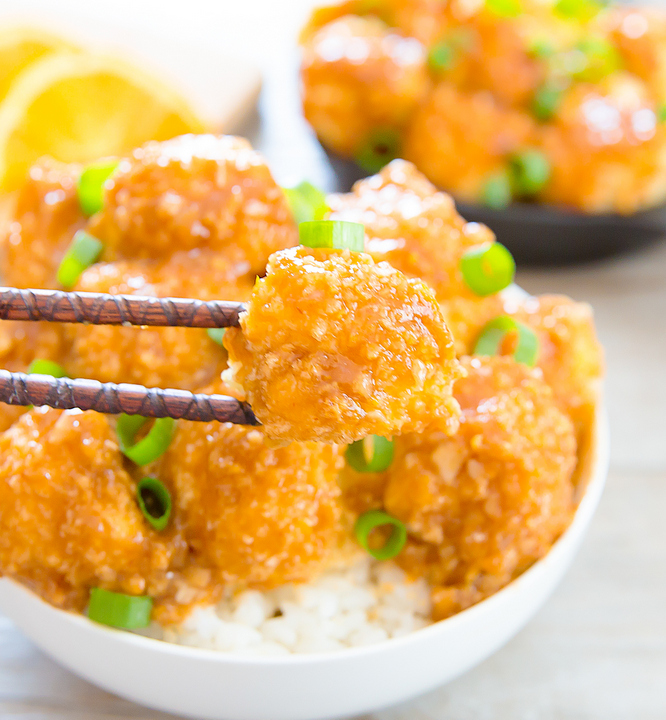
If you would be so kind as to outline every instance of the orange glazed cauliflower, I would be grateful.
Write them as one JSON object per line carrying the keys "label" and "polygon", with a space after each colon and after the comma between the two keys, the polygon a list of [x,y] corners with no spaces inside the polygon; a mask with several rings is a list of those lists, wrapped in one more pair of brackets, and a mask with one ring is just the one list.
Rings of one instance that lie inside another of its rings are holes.
{"label": "orange glazed cauliflower", "polygon": [[123,459],[107,417],[93,412],[58,411],[41,408],[27,413],[7,432],[0,436],[0,573],[21,580],[54,605],[82,610],[86,605],[90,588],[99,586],[111,590],[135,595],[153,592],[163,585],[172,553],[167,543],[159,539],[144,519],[135,500],[133,483],[123,466]]}
{"label": "orange glazed cauliflower", "polygon": [[388,435],[421,430],[435,422],[451,433],[457,427],[457,406],[451,395],[451,386],[459,371],[452,340],[431,289],[420,280],[409,279],[386,263],[375,263],[369,255],[343,250],[313,249],[301,247],[277,253],[270,259],[266,277],[257,282],[246,313],[241,315],[240,329],[228,329],[225,338],[233,379],[247,391],[247,398],[269,437],[282,440],[318,440],[324,442],[352,442],[371,434]]}
{"label": "orange glazed cauliflower", "polygon": [[314,443],[293,443],[280,447],[272,447],[267,444],[262,430],[226,424],[181,422],[173,442],[162,463],[161,476],[173,489],[177,523],[181,525],[195,565],[212,570],[214,581],[235,586],[271,587],[288,582],[309,580],[336,550],[342,537],[337,476],[341,463],[340,453],[337,447]]}
{"label": "orange glazed cauliflower", "polygon": [[57,288],[56,275],[58,267],[76,231],[84,227],[85,219],[80,208],[76,190],[76,185],[81,169],[78,165],[67,165],[45,158],[33,166],[24,185],[19,191],[6,232],[0,240],[0,264],[3,282],[14,287],[29,288]]}
{"label": "orange glazed cauliflower", "polygon": [[327,146],[344,155],[359,155],[366,146],[372,146],[376,130],[395,131],[403,126],[427,88],[428,82],[424,47],[415,39],[406,37],[394,30],[390,32],[381,20],[351,15],[338,20],[315,33],[305,49],[303,64],[304,102],[304,114]]}
{"label": "orange glazed cauliflower", "polygon": [[[72,376],[92,378],[104,382],[126,382],[142,384],[151,387],[166,387],[194,390],[214,380],[226,366],[226,352],[209,337],[205,330],[179,327],[153,328],[106,326],[72,325],[66,331],[70,346],[65,365]],[[223,275],[227,266],[223,259],[215,256],[201,260],[181,252],[165,262],[149,261],[120,262],[94,265],[83,273],[76,289],[80,291],[119,294],[133,294],[160,297],[193,297],[203,299],[243,299],[250,294],[251,285],[247,279],[235,281]],[[214,271],[219,263],[219,272]]]}
{"label": "orange glazed cauliflower", "polygon": [[188,135],[164,142],[151,142],[134,151],[129,159],[123,160],[106,184],[104,209],[91,219],[88,230],[105,244],[105,260],[154,258],[165,259],[177,251],[211,250],[223,254],[229,264],[236,266],[235,275],[262,273],[270,253],[297,243],[297,234],[284,193],[275,182],[262,156],[252,149],[247,140],[230,136]]}
{"label": "orange glazed cauliflower", "polygon": [[538,372],[505,357],[473,357],[462,360],[468,376],[455,382],[454,394],[461,407],[460,430],[453,438],[436,431],[421,435],[411,434],[396,439],[396,457],[390,469],[384,500],[386,511],[405,522],[412,538],[398,560],[409,572],[426,576],[434,586],[435,617],[446,617],[496,591],[545,554],[570,521],[574,509],[572,475],[577,463],[575,433],[571,421],[560,409]]}

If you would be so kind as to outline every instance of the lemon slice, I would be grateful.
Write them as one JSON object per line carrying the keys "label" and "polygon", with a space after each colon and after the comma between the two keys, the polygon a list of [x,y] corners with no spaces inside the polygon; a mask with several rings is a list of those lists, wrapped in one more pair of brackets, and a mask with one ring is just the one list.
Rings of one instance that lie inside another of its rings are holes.
{"label": "lemon slice", "polygon": [[79,48],[59,38],[41,30],[27,27],[10,27],[0,30],[0,102],[4,99],[8,92],[12,83],[17,76],[32,63],[47,55],[64,51],[77,52]]}
{"label": "lemon slice", "polygon": [[205,131],[204,127],[182,96],[158,80],[115,58],[66,52],[49,55],[33,63],[17,76],[0,107],[0,187],[9,190],[16,188],[25,177],[30,166],[40,157],[49,155],[63,162],[87,162],[102,157],[123,155],[148,140],[165,140],[184,133]]}

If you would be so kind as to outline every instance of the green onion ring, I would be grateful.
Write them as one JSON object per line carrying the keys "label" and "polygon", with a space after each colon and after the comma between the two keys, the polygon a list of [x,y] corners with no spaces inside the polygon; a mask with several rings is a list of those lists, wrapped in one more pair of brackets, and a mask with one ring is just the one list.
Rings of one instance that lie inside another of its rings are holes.
{"label": "green onion ring", "polygon": [[321,220],[330,212],[326,199],[326,195],[308,181],[304,181],[292,188],[284,188],[285,193],[294,219],[297,224],[303,222]]}
{"label": "green onion ring", "polygon": [[95,622],[111,627],[125,629],[137,629],[146,627],[150,624],[153,602],[152,598],[145,596],[133,596],[109,591],[99,588],[91,589],[88,613],[88,617]]}
{"label": "green onion ring", "polygon": [[477,295],[483,297],[497,293],[512,284],[515,276],[516,265],[512,255],[506,247],[496,241],[476,246],[465,252],[460,261],[460,268],[466,285]]}
{"label": "green onion ring", "polygon": [[582,53],[584,60],[583,67],[573,74],[577,79],[587,82],[599,82],[611,74],[621,69],[623,65],[623,60],[618,50],[608,39],[598,35],[590,35],[579,42],[576,46],[576,51]]}
{"label": "green onion ring", "polygon": [[383,472],[389,468],[393,461],[394,455],[394,442],[382,436],[372,435],[348,445],[345,454],[345,458],[348,465],[358,472],[367,473]]}
{"label": "green onion ring", "polygon": [[379,171],[387,164],[399,156],[401,148],[401,140],[400,135],[395,129],[389,128],[380,128],[373,132],[355,156],[356,163],[365,171],[371,173],[375,173]]}
{"label": "green onion ring", "polygon": [[[355,523],[354,532],[358,543],[371,555],[378,560],[388,560],[397,556],[405,546],[407,538],[407,530],[405,525],[399,520],[380,510],[371,510],[361,515]],[[375,528],[388,525],[392,526],[393,530],[389,538],[383,547],[379,549],[370,549],[369,544],[369,536]]]}
{"label": "green onion ring", "polygon": [[598,14],[603,7],[602,3],[592,0],[558,0],[554,6],[554,10],[555,14],[567,19],[572,19],[584,22],[590,20]]}
{"label": "green onion ring", "polygon": [[489,207],[500,210],[505,208],[512,202],[512,189],[510,177],[507,171],[500,171],[488,177],[481,191],[481,200]]}
{"label": "green onion ring", "polygon": [[142,416],[122,414],[117,420],[117,432],[120,448],[123,454],[139,466],[145,466],[162,456],[167,450],[172,440],[175,428],[175,420],[171,418],[160,418],[155,420],[152,427],[146,436],[135,443],[136,434],[151,420]]}
{"label": "green onion ring", "polygon": [[508,316],[500,316],[487,323],[481,332],[477,341],[473,352],[475,355],[494,356],[500,352],[501,345],[508,332],[518,332],[518,344],[513,354],[515,360],[528,366],[533,367],[536,363],[539,351],[539,341],[533,330],[524,324]]}
{"label": "green onion ring", "polygon": [[560,106],[564,92],[563,88],[558,84],[546,82],[537,89],[533,98],[532,105],[532,111],[536,118],[541,122],[545,122],[553,118],[557,112]]}
{"label": "green onion ring", "polygon": [[207,328],[207,334],[210,339],[218,345],[223,346],[223,339],[227,328]]}
{"label": "green onion ring", "polygon": [[364,249],[365,230],[362,224],[343,221],[312,221],[300,223],[299,228],[299,237],[301,245],[312,248],[347,249],[361,253]]}
{"label": "green onion ring", "polygon": [[455,63],[456,57],[456,49],[451,42],[446,40],[438,43],[429,50],[427,62],[430,70],[439,73],[451,69]]}
{"label": "green onion ring", "polygon": [[167,526],[171,515],[172,507],[172,501],[170,492],[164,484],[157,478],[148,476],[143,478],[137,485],[137,502],[145,518],[150,525],[158,531],[163,531]]}
{"label": "green onion ring", "polygon": [[510,165],[514,188],[519,195],[530,197],[535,195],[545,187],[551,177],[551,165],[547,157],[543,152],[536,150],[527,150],[516,154],[511,158]]}
{"label": "green onion ring", "polygon": [[103,244],[96,238],[80,229],[75,235],[66,253],[61,262],[57,272],[57,280],[65,289],[69,290],[75,286],[81,274],[98,260],[103,250]]}
{"label": "green onion ring", "polygon": [[67,377],[67,373],[64,368],[57,363],[49,360],[41,359],[35,359],[30,365],[27,371],[28,374],[42,375],[57,378],[62,378]]}
{"label": "green onion ring", "polygon": [[511,18],[520,15],[523,11],[522,3],[521,0],[486,0],[485,4],[487,9],[488,9],[500,17],[504,17]]}
{"label": "green onion ring", "polygon": [[79,178],[77,185],[77,195],[82,212],[89,217],[102,210],[104,197],[104,185],[106,181],[118,166],[119,162],[117,159],[109,159],[87,165],[83,170]]}

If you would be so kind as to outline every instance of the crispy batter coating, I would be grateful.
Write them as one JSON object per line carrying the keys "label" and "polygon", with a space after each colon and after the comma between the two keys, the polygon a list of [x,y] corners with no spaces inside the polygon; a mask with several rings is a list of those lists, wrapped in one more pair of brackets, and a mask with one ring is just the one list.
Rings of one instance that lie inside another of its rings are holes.
{"label": "crispy batter coating", "polygon": [[89,231],[105,243],[105,259],[167,259],[173,252],[207,249],[223,254],[230,266],[236,266],[234,275],[262,273],[271,252],[296,244],[297,233],[283,192],[276,184],[263,158],[243,139],[230,136],[188,135],[164,142],[151,142],[134,151],[129,159],[123,160],[107,185],[104,209],[90,220]]}
{"label": "crispy batter coating", "polygon": [[536,141],[536,122],[528,114],[501,104],[487,91],[462,91],[446,80],[437,85],[424,103],[416,111],[407,129],[404,148],[404,157],[413,162],[437,185],[450,191],[460,198],[470,200],[478,199],[489,176],[504,170],[507,157]]}
{"label": "crispy batter coating", "polygon": [[106,417],[92,412],[63,412],[41,408],[27,413],[9,430],[0,437],[0,573],[20,580],[56,606],[83,610],[91,586],[132,594],[150,593],[162,583],[172,553],[168,544],[159,540],[143,518],[134,499],[133,484],[123,465],[115,436]]}
{"label": "crispy batter coating", "polygon": [[543,128],[539,144],[551,160],[552,176],[542,194],[545,201],[578,207],[589,213],[611,212],[632,213],[644,207],[660,204],[666,200],[666,128],[657,119],[654,100],[643,82],[629,74],[617,74],[596,85],[577,85],[568,92],[554,122]]}
{"label": "crispy batter coating", "polygon": [[390,31],[379,18],[350,15],[334,22],[315,33],[305,49],[303,61],[303,106],[305,116],[315,129],[325,145],[343,155],[352,156],[357,154],[369,141],[374,129],[401,129],[427,89],[428,83],[424,48],[416,39],[405,37],[395,30]]}
{"label": "crispy batter coating", "polygon": [[[659,119],[666,79],[666,14],[657,9],[622,9],[603,11],[589,21],[563,17],[554,3],[523,1],[522,10],[511,17],[467,0],[390,0],[378,4],[352,0],[315,12],[302,37],[304,56],[302,73],[305,115],[326,147],[343,156],[355,158],[359,144],[385,126],[398,131],[401,156],[416,163],[435,184],[461,198],[484,203],[486,183],[494,174],[511,172],[514,155],[525,150],[540,150],[552,168],[550,176],[532,188],[513,183],[513,191],[542,201],[594,213],[617,212],[625,214],[666,201],[666,127]],[[364,37],[374,32],[380,45],[392,37],[421,44],[428,76],[411,96],[393,97],[386,89],[403,76],[368,51],[362,52]]]}
{"label": "crispy batter coating", "polygon": [[270,259],[266,278],[257,282],[247,312],[240,317],[241,329],[228,329],[225,340],[236,381],[246,390],[248,399],[268,436],[283,440],[316,440],[328,442],[350,442],[372,434],[388,436],[401,432],[418,431],[433,423],[453,432],[457,424],[457,407],[451,396],[451,386],[459,371],[451,338],[431,289],[420,280],[408,279],[386,263],[375,263],[369,255],[342,250],[317,250],[301,247],[277,253]]}
{"label": "crispy batter coating", "polygon": [[494,241],[494,234],[484,225],[466,222],[457,212],[452,198],[445,193],[439,192],[413,164],[402,160],[394,160],[376,175],[355,183],[352,193],[329,196],[328,203],[332,210],[331,219],[356,222],[366,225],[366,251],[378,262],[384,260],[409,277],[421,278],[434,289],[440,302],[454,297],[475,298],[464,282],[459,268],[462,255],[474,246]]}
{"label": "crispy batter coating", "polygon": [[83,227],[85,219],[81,212],[76,192],[76,184],[81,168],[76,165],[67,165],[45,158],[32,167],[25,183],[19,192],[6,233],[0,240],[0,264],[3,282],[11,286],[25,288],[57,288],[56,274],[59,264],[76,231]]}
{"label": "crispy batter coating", "polygon": [[[70,344],[67,366],[74,376],[91,378],[106,382],[131,382],[153,387],[166,387],[193,390],[211,382],[226,366],[226,353],[219,345],[211,340],[205,330],[186,328],[149,328],[72,325],[65,330]],[[225,259],[216,253],[177,253],[167,261],[127,261],[94,265],[83,274],[76,289],[88,292],[122,293],[162,297],[193,297],[201,299],[243,299],[251,293],[251,283],[248,277],[230,278],[230,269]]]}
{"label": "crispy batter coating", "polygon": [[609,32],[613,42],[621,55],[626,69],[643,80],[657,97],[662,96],[666,87],[666,15],[662,9],[655,7],[612,7],[598,19],[602,31]]}
{"label": "crispy batter coating", "polygon": [[500,294],[478,298],[465,284],[460,268],[460,261],[465,252],[476,246],[494,242],[494,233],[484,225],[465,221],[457,212],[452,197],[438,190],[411,162],[395,160],[382,169],[378,174],[355,183],[352,193],[331,195],[327,200],[333,212],[329,218],[363,223],[366,229],[366,250],[378,262],[384,260],[409,277],[421,278],[435,290],[443,316],[453,336],[457,355],[469,354],[471,346],[485,323],[503,312],[503,301]]}
{"label": "crispy batter coating", "polygon": [[[64,350],[64,332],[63,327],[57,324],[9,321],[0,321],[0,367],[11,372],[25,372],[35,359],[49,360],[61,363]],[[25,408],[0,403],[0,432],[3,432],[11,426],[17,418],[25,412]]]}
{"label": "crispy batter coating", "polygon": [[560,409],[537,371],[533,371],[508,358],[470,358],[462,362],[469,375],[455,383],[455,396],[462,409],[459,433],[449,439],[440,432],[396,438],[396,458],[389,471],[389,480],[384,499],[387,511],[405,522],[414,539],[398,559],[407,571],[426,575],[435,586],[435,617],[440,618],[453,614],[501,587],[547,552],[553,542],[568,525],[574,508],[572,474],[576,465],[576,439],[571,421]]}
{"label": "crispy batter coating", "polygon": [[537,332],[540,347],[537,363],[556,398],[573,420],[579,435],[579,441],[590,432],[595,409],[599,401],[604,364],[603,351],[596,335],[592,309],[588,304],[576,302],[565,296],[546,295],[527,299],[511,314]]}
{"label": "crispy batter coating", "polygon": [[335,551],[341,541],[339,490],[336,480],[341,461],[340,451],[337,447],[314,443],[293,443],[278,448],[267,444],[262,430],[227,424],[181,422],[174,440],[163,461],[161,475],[173,488],[177,522],[181,523],[196,566],[211,569],[215,580],[229,585],[268,588],[287,582],[309,580]]}

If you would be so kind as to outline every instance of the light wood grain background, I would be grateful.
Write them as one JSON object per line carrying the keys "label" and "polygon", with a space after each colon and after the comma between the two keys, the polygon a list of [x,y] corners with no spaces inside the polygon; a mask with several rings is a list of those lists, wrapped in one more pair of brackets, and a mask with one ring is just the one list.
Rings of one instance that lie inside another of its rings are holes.
{"label": "light wood grain background", "polygon": [[[584,267],[519,273],[519,282],[530,292],[563,292],[594,305],[599,331],[608,356],[607,402],[612,430],[611,471],[606,491],[580,555],[558,591],[526,629],[493,657],[462,678],[407,705],[373,715],[371,720],[664,720],[666,710],[666,242],[635,255]],[[306,178],[334,190],[335,179],[324,155],[299,115],[294,45],[296,32],[312,0],[226,2],[222,0],[84,2],[80,0],[0,0],[0,17],[30,14],[102,42],[133,48],[170,73],[175,59],[168,49],[174,41],[188,59],[175,62],[196,75],[198,67],[216,57],[220,67],[192,81],[212,93],[215,73],[229,73],[225,58],[235,58],[230,69],[256,64],[265,72],[259,116],[241,128],[267,156],[279,182],[287,184]],[[98,690],[55,665],[25,640],[9,621],[0,617],[0,719],[5,720],[105,720],[169,717],[139,707]]]}

